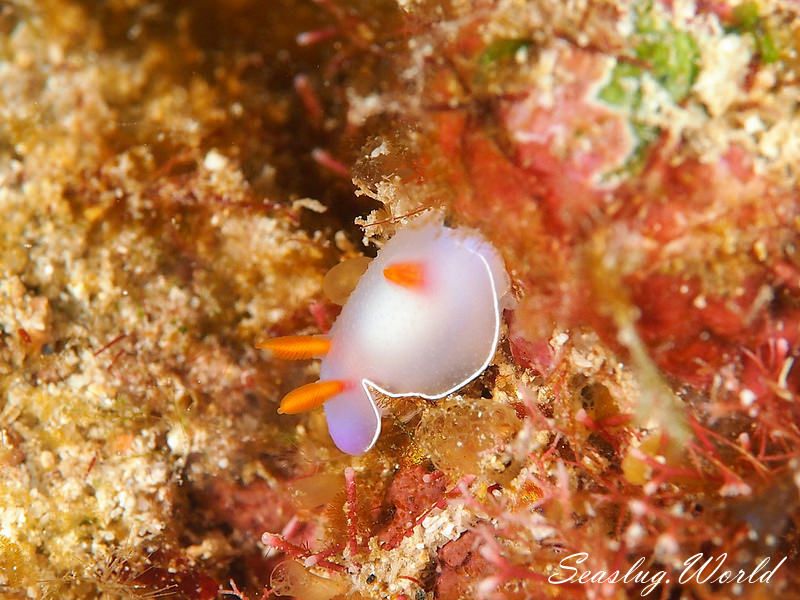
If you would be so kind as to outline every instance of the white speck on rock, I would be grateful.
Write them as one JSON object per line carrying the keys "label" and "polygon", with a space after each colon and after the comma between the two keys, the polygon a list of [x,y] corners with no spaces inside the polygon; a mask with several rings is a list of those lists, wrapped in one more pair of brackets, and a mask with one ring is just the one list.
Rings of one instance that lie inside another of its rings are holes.
{"label": "white speck on rock", "polygon": [[204,167],[210,171],[219,171],[226,167],[228,163],[228,159],[216,150],[212,148],[206,155],[203,162]]}

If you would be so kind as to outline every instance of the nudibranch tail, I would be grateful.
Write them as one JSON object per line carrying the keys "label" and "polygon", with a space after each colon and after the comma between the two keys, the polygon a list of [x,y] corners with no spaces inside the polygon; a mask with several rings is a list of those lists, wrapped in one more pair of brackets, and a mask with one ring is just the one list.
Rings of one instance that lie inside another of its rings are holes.
{"label": "nudibranch tail", "polygon": [[329,432],[336,446],[343,452],[353,455],[360,455],[370,449],[378,439],[381,429],[381,413],[367,390],[361,385],[354,385],[347,388],[344,392],[337,395],[324,405]]}
{"label": "nudibranch tail", "polygon": [[321,336],[286,336],[266,340],[257,344],[257,348],[268,351],[273,357],[288,360],[299,360],[324,357],[330,349],[331,342],[327,337]]}
{"label": "nudibranch tail", "polygon": [[289,392],[281,401],[278,413],[283,414],[297,414],[311,410],[320,406],[330,399],[339,394],[348,387],[344,382],[335,380],[331,381],[320,381],[304,385]]}
{"label": "nudibranch tail", "polygon": [[418,261],[408,261],[404,262],[396,262],[383,269],[383,276],[389,281],[400,286],[412,289],[420,289],[425,284],[425,268],[424,264]]}

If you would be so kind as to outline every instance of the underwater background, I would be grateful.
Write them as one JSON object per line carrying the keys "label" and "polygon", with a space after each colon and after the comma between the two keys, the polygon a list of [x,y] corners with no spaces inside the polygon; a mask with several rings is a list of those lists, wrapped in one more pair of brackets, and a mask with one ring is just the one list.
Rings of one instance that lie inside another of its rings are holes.
{"label": "underwater background", "polygon": [[[800,371],[795,364],[800,348],[800,117],[800,5],[789,0],[192,0],[14,0],[0,4],[0,598],[236,598],[362,599],[640,597],[643,582],[554,585],[546,581],[570,553],[588,552],[587,569],[611,573],[645,558],[645,568],[670,574],[650,598],[797,598],[800,587]],[[439,401],[383,397],[383,432],[374,449],[357,458],[340,453],[330,441],[321,410],[291,417],[275,412],[284,393],[318,377],[318,364],[274,361],[254,347],[268,336],[324,334],[338,314],[325,273],[344,260],[371,255],[399,229],[439,210],[450,225],[477,228],[505,259],[517,303],[505,311],[501,344],[481,377]],[[768,583],[677,582],[685,559],[727,553],[726,569],[751,571],[764,557],[787,558]]]}

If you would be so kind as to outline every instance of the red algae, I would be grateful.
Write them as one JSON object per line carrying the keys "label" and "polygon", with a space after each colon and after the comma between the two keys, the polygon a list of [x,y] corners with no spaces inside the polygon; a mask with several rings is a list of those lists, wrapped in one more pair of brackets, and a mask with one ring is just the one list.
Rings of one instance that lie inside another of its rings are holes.
{"label": "red algae", "polygon": [[446,490],[446,480],[441,472],[429,470],[420,465],[416,465],[402,469],[395,474],[387,490],[384,511],[388,511],[391,516],[391,520],[379,534],[378,538],[382,547],[389,549],[398,545],[401,540],[414,527],[411,527],[423,513],[431,509],[443,497]]}

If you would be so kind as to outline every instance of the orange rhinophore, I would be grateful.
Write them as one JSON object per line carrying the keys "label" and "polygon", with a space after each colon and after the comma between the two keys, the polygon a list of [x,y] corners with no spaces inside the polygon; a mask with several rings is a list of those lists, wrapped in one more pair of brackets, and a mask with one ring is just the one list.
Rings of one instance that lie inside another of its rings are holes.
{"label": "orange rhinophore", "polygon": [[425,279],[425,271],[423,263],[416,261],[410,261],[408,262],[400,262],[394,263],[387,267],[383,271],[384,277],[389,281],[398,285],[411,289],[419,289],[424,285]]}
{"label": "orange rhinophore", "polygon": [[307,384],[291,391],[282,400],[278,412],[281,414],[296,414],[308,411],[318,407],[325,403],[329,399],[343,391],[346,387],[344,382],[335,380],[330,381],[320,381],[313,383]]}
{"label": "orange rhinophore", "polygon": [[331,342],[329,338],[322,336],[287,336],[274,338],[258,343],[256,347],[263,350],[269,351],[273,357],[280,359],[291,360],[301,360],[305,359],[318,358],[326,355],[330,349]]}

